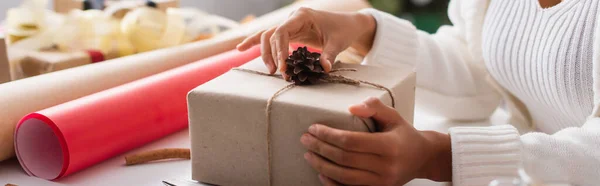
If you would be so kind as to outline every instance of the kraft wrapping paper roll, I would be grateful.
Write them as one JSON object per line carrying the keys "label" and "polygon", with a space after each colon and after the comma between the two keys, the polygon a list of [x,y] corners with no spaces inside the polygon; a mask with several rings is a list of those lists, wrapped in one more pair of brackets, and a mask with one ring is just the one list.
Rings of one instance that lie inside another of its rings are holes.
{"label": "kraft wrapping paper roll", "polygon": [[13,136],[16,123],[26,114],[56,105],[120,85],[207,57],[233,49],[240,42],[249,35],[276,25],[286,19],[291,12],[302,6],[325,10],[338,11],[356,11],[370,6],[363,0],[314,0],[312,1],[303,1],[262,16],[254,21],[237,28],[221,34],[213,38],[199,42],[135,55],[106,61],[102,63],[93,64],[16,81],[0,85],[0,160],[4,160],[14,156]]}
{"label": "kraft wrapping paper roll", "polygon": [[27,115],[17,126],[15,134],[15,147],[19,161],[26,172],[30,175],[50,180],[61,178],[114,156],[188,127],[188,122],[186,94],[194,88],[228,71],[232,68],[246,63],[260,56],[259,47],[255,47],[245,52],[231,51],[129,83],[46,109]]}

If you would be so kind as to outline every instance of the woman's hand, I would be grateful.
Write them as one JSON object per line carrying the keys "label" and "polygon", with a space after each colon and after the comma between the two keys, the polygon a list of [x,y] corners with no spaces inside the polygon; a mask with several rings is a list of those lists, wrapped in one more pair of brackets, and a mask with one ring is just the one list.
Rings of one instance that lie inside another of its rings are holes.
{"label": "woman's hand", "polygon": [[379,99],[370,98],[364,103],[350,107],[350,112],[357,116],[365,118],[374,118],[382,132],[374,133],[354,132],[335,129],[319,124],[313,125],[308,129],[309,133],[304,134],[301,138],[301,143],[310,151],[305,154],[305,158],[312,167],[320,173],[319,178],[324,185],[402,185],[416,178],[425,178],[437,181],[451,181],[451,159],[450,136],[435,132],[424,132],[418,131],[401,117],[394,109],[383,104]]}
{"label": "woman's hand", "polygon": [[[297,42],[305,44],[309,46],[322,49],[321,63],[327,73],[330,71],[337,55],[350,46],[365,54],[370,50],[373,40],[376,24],[374,18],[370,15],[359,13],[340,13],[315,10],[308,8],[301,8],[291,14],[289,18],[279,26],[257,33],[247,38],[237,46],[238,50],[243,51],[248,49],[255,45],[261,44],[262,57],[271,74],[276,72],[278,66],[281,73],[286,71],[285,61],[289,53],[289,42]],[[285,73],[282,73],[286,79]]]}

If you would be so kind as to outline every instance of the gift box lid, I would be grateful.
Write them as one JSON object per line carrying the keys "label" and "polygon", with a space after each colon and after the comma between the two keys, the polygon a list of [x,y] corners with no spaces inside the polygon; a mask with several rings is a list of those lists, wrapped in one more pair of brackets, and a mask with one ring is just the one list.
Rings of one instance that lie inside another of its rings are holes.
{"label": "gift box lid", "polygon": [[[284,104],[292,104],[329,110],[347,111],[348,107],[353,104],[357,104],[369,97],[378,97],[386,104],[391,105],[390,97],[387,92],[375,87],[364,84],[357,86],[334,83],[320,83],[315,85],[301,86],[297,86],[278,96],[274,101]],[[291,83],[276,77],[264,76],[241,71],[232,70],[225,74],[192,90],[190,94],[218,94],[242,97],[249,99],[263,100],[266,102],[275,92]],[[361,80],[376,83],[392,89],[407,81],[415,78],[415,73],[412,67],[407,65],[403,69],[402,66],[392,68],[352,64],[336,63],[332,69],[356,69],[355,72],[347,71],[335,72],[335,74],[346,76],[357,80]],[[268,72],[262,60],[260,58],[247,63],[239,68],[264,72]],[[299,102],[299,95],[310,95],[310,99],[303,99]],[[407,120],[412,122],[412,116],[407,118]]]}

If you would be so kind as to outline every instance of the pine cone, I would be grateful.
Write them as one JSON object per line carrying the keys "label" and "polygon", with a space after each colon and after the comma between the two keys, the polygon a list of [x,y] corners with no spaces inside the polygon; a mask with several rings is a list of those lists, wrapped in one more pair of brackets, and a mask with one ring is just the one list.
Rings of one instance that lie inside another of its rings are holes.
{"label": "pine cone", "polygon": [[322,66],[321,67],[320,58],[321,54],[316,52],[312,53],[305,47],[300,47],[290,55],[286,60],[287,67],[286,74],[290,77],[290,81],[294,82],[297,85],[306,85],[313,84],[317,83],[319,79],[326,75]]}

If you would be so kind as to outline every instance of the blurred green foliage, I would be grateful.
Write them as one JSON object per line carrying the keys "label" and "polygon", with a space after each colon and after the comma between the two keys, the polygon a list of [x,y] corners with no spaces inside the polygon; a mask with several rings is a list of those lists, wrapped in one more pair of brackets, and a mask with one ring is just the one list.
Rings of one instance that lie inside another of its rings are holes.
{"label": "blurred green foliage", "polygon": [[396,15],[401,12],[402,6],[404,2],[404,0],[370,0],[370,2],[374,8]]}
{"label": "blurred green foliage", "polygon": [[369,0],[373,7],[410,21],[418,28],[433,34],[441,25],[450,24],[450,22],[447,16],[447,8],[449,0]]}

